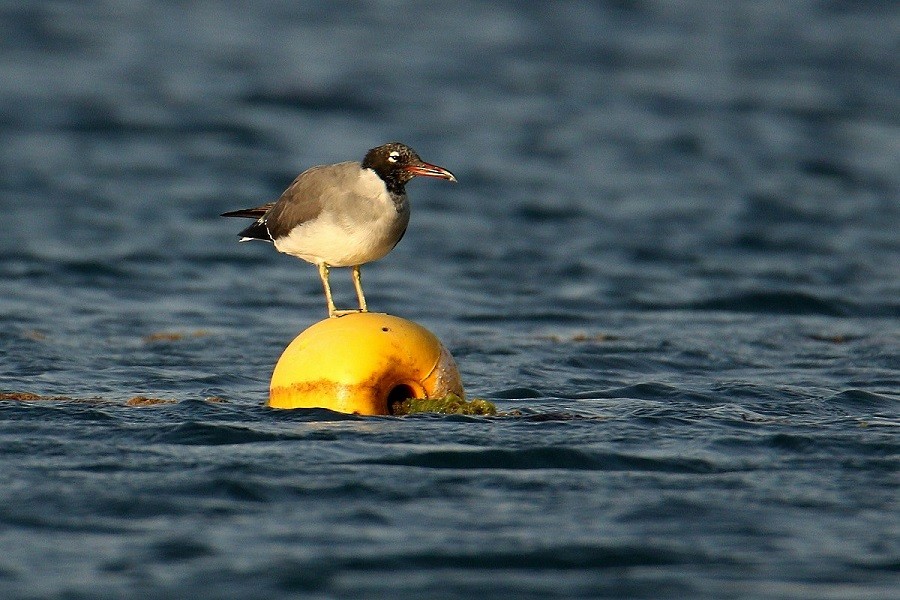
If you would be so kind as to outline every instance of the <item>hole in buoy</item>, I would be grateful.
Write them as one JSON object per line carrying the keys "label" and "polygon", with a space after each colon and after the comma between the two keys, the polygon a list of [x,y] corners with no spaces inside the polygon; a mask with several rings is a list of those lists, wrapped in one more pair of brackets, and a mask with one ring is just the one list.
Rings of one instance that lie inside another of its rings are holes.
{"label": "hole in buoy", "polygon": [[416,397],[416,395],[412,387],[406,384],[400,384],[391,389],[388,395],[387,404],[388,413],[392,415],[395,414],[395,406],[400,404],[405,400]]}

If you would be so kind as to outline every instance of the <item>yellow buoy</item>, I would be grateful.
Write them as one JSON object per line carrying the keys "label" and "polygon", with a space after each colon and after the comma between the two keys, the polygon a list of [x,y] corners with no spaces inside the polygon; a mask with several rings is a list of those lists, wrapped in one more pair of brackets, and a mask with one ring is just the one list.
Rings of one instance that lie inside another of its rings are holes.
{"label": "yellow buoy", "polygon": [[464,399],[464,391],[456,364],[450,354],[434,334],[416,323],[391,315],[367,312],[325,319],[313,325],[298,335],[285,350],[276,365],[272,375],[268,406],[275,408],[325,408],[340,412],[367,415],[392,415],[392,405],[409,398],[439,398],[454,394]]}

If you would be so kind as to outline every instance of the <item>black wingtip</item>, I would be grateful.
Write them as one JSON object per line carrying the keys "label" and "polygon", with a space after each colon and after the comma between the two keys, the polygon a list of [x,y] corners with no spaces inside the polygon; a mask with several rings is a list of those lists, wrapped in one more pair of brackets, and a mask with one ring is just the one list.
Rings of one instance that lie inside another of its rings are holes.
{"label": "black wingtip", "polygon": [[265,212],[260,212],[259,209],[241,209],[239,210],[231,211],[223,213],[219,216],[226,217],[251,218],[257,219],[262,216]]}
{"label": "black wingtip", "polygon": [[222,217],[233,217],[258,219],[265,215],[274,205],[274,201],[264,205],[252,208],[241,209],[227,212],[221,214]]}
{"label": "black wingtip", "polygon": [[273,239],[265,223],[257,222],[241,231],[238,235],[242,240],[251,239],[257,239],[271,242]]}

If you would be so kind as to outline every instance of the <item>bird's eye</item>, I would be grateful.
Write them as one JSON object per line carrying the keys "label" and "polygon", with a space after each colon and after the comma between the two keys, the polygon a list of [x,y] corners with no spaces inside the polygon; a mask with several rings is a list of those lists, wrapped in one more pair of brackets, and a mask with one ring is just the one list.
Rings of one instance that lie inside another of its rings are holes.
{"label": "bird's eye", "polygon": [[388,159],[388,161],[394,163],[398,161],[399,157],[399,152],[395,151],[393,151],[389,154]]}

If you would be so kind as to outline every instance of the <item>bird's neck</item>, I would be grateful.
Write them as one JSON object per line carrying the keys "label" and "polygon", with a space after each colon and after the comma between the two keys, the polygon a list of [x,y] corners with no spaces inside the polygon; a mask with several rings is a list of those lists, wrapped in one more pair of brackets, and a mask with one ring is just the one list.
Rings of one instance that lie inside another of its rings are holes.
{"label": "bird's neck", "polygon": [[362,163],[363,169],[369,169],[375,173],[383,183],[397,211],[401,212],[406,202],[406,197],[405,184],[409,181],[410,177],[404,173],[399,172],[395,170],[384,172],[373,167],[364,162]]}
{"label": "bird's neck", "polygon": [[405,191],[399,194],[389,190],[389,194],[392,202],[397,212],[400,213],[406,210],[407,202],[407,197]]}
{"label": "bird's neck", "polygon": [[405,181],[402,181],[391,173],[384,175],[380,175],[388,191],[397,203],[397,197],[404,198],[406,194],[405,189]]}

